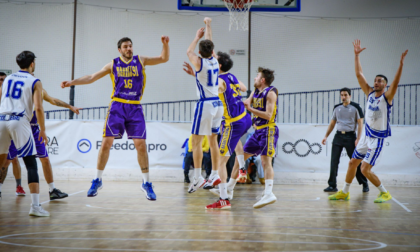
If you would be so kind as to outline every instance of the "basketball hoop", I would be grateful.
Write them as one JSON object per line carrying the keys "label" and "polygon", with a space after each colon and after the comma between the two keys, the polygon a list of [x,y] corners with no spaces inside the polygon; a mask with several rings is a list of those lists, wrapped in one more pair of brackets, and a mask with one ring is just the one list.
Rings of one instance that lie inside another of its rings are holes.
{"label": "basketball hoop", "polygon": [[248,30],[248,19],[249,11],[254,2],[254,0],[223,0],[223,1],[225,5],[228,9],[229,10],[230,18],[229,30],[231,30],[232,26],[236,26],[236,30],[241,30],[245,31]]}

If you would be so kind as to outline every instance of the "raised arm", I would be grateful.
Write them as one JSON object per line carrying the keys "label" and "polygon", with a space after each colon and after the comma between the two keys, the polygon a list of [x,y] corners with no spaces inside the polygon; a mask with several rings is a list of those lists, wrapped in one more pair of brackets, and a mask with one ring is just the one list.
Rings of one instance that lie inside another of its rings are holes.
{"label": "raised arm", "polygon": [[72,86],[77,85],[81,85],[90,84],[100,79],[108,74],[110,74],[112,71],[112,62],[111,62],[106,65],[99,71],[93,74],[84,76],[80,78],[70,81],[64,81],[61,83],[61,87],[63,88]]}
{"label": "raised arm", "polygon": [[39,80],[35,83],[33,96],[34,102],[34,110],[37,117],[38,124],[40,129],[39,134],[38,140],[42,140],[45,145],[48,143],[48,139],[46,135],[45,128],[45,122],[43,105],[42,100],[42,93],[43,87],[42,89],[42,84]]}
{"label": "raised arm", "polygon": [[364,93],[365,93],[367,97],[373,90],[368,84],[366,79],[363,73],[360,61],[359,55],[362,51],[366,49],[367,48],[361,48],[360,41],[361,40],[355,40],[353,43],[354,47],[355,59],[355,68],[356,76],[358,80],[360,86]]}
{"label": "raised arm", "polygon": [[195,77],[195,73],[193,69],[190,64],[189,64],[186,62],[184,62],[183,69],[187,74],[192,76]]}
{"label": "raised arm", "polygon": [[60,99],[52,97],[47,93],[45,89],[43,89],[43,100],[44,100],[55,106],[57,106],[67,108],[74,112],[74,113],[79,114],[79,109],[81,109],[70,105],[65,102],[60,100]]}
{"label": "raised arm", "polygon": [[244,100],[244,104],[248,111],[261,118],[263,118],[267,120],[270,120],[273,114],[275,105],[276,103],[277,96],[275,92],[270,91],[267,95],[266,110],[267,111],[260,111],[251,107],[249,102],[248,101],[249,97],[245,102]]}
{"label": "raised arm", "polygon": [[203,27],[198,30],[197,29],[196,35],[194,39],[190,45],[187,50],[187,55],[190,61],[195,68],[196,71],[199,71],[201,67],[201,61],[199,57],[194,52],[199,40],[204,36],[204,27]]}
{"label": "raised arm", "polygon": [[326,143],[326,141],[328,137],[334,128],[336,124],[336,120],[332,119],[330,122],[330,123],[327,129],[326,136],[325,134],[323,141],[322,139],[322,144],[325,145]]}
{"label": "raised arm", "polygon": [[212,19],[208,17],[205,17],[204,20],[205,26],[206,24],[205,31],[205,39],[212,41],[212,32],[211,23]]}
{"label": "raised arm", "polygon": [[169,43],[169,37],[167,36],[162,36],[161,39],[161,41],[163,45],[161,55],[156,57],[152,57],[140,56],[142,63],[143,61],[144,66],[149,65],[155,65],[167,62],[169,59],[170,54]]}
{"label": "raised arm", "polygon": [[385,97],[386,97],[389,103],[391,103],[397,91],[398,86],[401,76],[403,68],[404,59],[408,52],[408,50],[406,50],[402,55],[400,60],[400,64],[394,79],[389,88],[385,93]]}

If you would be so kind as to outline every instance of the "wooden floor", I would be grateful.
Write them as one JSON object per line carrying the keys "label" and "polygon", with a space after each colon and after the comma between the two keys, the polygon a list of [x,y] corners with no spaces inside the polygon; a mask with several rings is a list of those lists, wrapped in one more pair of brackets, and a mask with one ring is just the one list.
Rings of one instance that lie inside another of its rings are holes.
{"label": "wooden floor", "polygon": [[[179,183],[154,183],[158,201],[152,202],[146,200],[139,183],[127,182],[104,182],[104,187],[96,198],[87,198],[86,193],[90,186],[90,181],[59,181],[55,183],[58,188],[72,195],[67,199],[49,202],[47,195],[47,185],[41,181],[41,200],[43,207],[51,213],[51,217],[37,218],[28,216],[29,206],[31,202],[30,196],[18,197],[14,195],[14,181],[7,180],[2,188],[2,198],[0,202],[0,251],[70,251],[74,250],[95,251],[289,251],[420,251],[420,188],[387,187],[395,199],[379,205],[372,203],[379,191],[371,185],[371,192],[363,194],[360,186],[352,185],[350,201],[327,201],[328,194],[321,191],[325,186],[293,185],[275,185],[274,192],[279,200],[274,204],[255,211],[252,206],[256,201],[255,197],[261,193],[264,187],[260,184],[246,185],[237,185],[232,203],[232,210],[204,210],[205,205],[212,203],[218,198],[202,188],[194,194],[187,194],[187,185]],[[25,184],[24,189],[28,192],[28,188]]]}

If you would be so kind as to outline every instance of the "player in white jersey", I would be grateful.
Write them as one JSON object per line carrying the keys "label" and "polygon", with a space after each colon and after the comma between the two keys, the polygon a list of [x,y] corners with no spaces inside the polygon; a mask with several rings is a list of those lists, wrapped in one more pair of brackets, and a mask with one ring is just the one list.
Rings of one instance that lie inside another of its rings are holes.
{"label": "player in white jersey", "polygon": [[337,200],[341,199],[348,200],[350,199],[349,187],[356,173],[358,165],[362,162],[361,171],[366,178],[379,189],[380,193],[374,203],[381,203],[392,199],[392,197],[382,184],[378,177],[371,171],[380,156],[385,138],[391,136],[391,131],[389,122],[391,109],[401,76],[403,67],[404,59],[408,52],[408,49],[403,53],[400,60],[400,64],[394,79],[387,91],[385,91],[388,81],[384,75],[376,75],[373,88],[369,86],[366,79],[363,74],[362,68],[360,63],[359,54],[367,48],[361,48],[360,44],[360,40],[353,41],[355,57],[355,66],[356,76],[360,86],[367,97],[366,112],[365,133],[357,144],[356,148],[350,161],[346,177],[344,188],[335,194],[328,197],[331,200]]}
{"label": "player in white jersey", "polygon": [[39,139],[43,139],[45,145],[48,141],[45,131],[44,116],[44,112],[42,104],[42,84],[40,80],[35,78],[31,74],[35,69],[35,55],[29,51],[24,51],[15,58],[21,70],[8,76],[5,80],[2,89],[0,109],[0,166],[4,167],[12,139],[18,152],[18,157],[22,157],[28,171],[28,182],[32,200],[31,208],[29,214],[32,216],[49,216],[49,213],[43,209],[39,203],[39,179],[37,169],[37,165],[35,157],[36,153],[35,143],[30,124],[34,109],[37,116],[40,129],[39,135]]}
{"label": "player in white jersey", "polygon": [[[203,154],[201,148],[204,135],[208,136],[210,145],[212,164],[212,171],[207,182],[209,186],[215,186],[221,182],[220,178],[217,172],[217,165],[219,162],[219,149],[217,141],[217,137],[222,119],[223,113],[223,105],[218,96],[218,82],[219,64],[213,52],[214,46],[212,41],[211,22],[211,18],[205,18],[204,22],[207,26],[198,30],[194,39],[187,51],[189,59],[196,71],[196,78],[197,94],[200,99],[196,106],[192,128],[192,139],[194,168],[194,178],[188,190],[189,193],[193,193],[199,188],[203,187],[206,182],[201,175],[201,167]],[[205,34],[205,39],[199,43],[199,52],[200,58],[194,51],[199,41]]]}

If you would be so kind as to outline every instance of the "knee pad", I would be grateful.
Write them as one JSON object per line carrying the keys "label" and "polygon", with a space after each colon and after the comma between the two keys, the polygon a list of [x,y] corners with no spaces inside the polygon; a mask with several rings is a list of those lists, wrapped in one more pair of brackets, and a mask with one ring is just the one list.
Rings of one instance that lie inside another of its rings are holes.
{"label": "knee pad", "polygon": [[24,162],[28,172],[28,184],[33,183],[39,183],[39,178],[37,170],[37,164],[35,155],[33,155],[31,156],[23,157]]}

